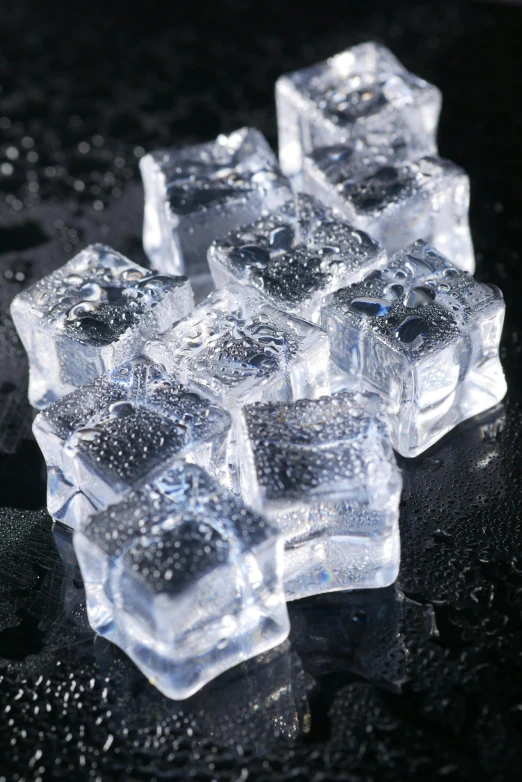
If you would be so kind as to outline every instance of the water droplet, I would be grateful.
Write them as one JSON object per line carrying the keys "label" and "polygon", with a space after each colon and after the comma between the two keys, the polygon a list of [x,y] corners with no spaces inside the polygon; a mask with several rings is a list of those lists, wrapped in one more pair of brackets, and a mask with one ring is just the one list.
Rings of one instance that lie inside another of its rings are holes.
{"label": "water droplet", "polygon": [[404,305],[409,308],[416,308],[424,306],[434,301],[435,297],[435,291],[431,288],[427,286],[418,286],[407,292],[404,301]]}
{"label": "water droplet", "polygon": [[412,344],[417,338],[425,335],[427,325],[426,321],[422,316],[413,315],[405,318],[396,331],[396,337],[402,342],[406,344]]}
{"label": "water droplet", "polygon": [[358,298],[351,301],[350,306],[354,311],[370,316],[379,317],[386,315],[392,307],[392,303],[391,302],[381,298],[373,298],[369,297],[367,298]]}
{"label": "water droplet", "polygon": [[77,304],[70,309],[67,313],[66,318],[68,321],[72,321],[77,320],[87,313],[95,311],[99,306],[94,302],[88,301],[84,301]]}
{"label": "water droplet", "polygon": [[245,245],[237,249],[233,254],[240,262],[249,266],[255,266],[259,268],[264,268],[270,261],[270,253],[265,249],[256,245]]}
{"label": "water droplet", "polygon": [[134,281],[142,280],[144,276],[143,272],[137,269],[128,269],[123,272],[121,276],[123,280],[131,282]]}
{"label": "water droplet", "polygon": [[403,297],[404,291],[404,287],[397,283],[395,283],[388,286],[385,293],[391,293],[394,297],[399,298]]}
{"label": "water droplet", "polygon": [[363,278],[364,283],[365,282],[369,282],[374,281],[380,279],[382,275],[380,270],[374,270],[370,272]]}
{"label": "water droplet", "polygon": [[101,301],[107,298],[107,293],[105,289],[96,282],[86,282],[80,289],[80,293],[84,300],[93,301]]}
{"label": "water droplet", "polygon": [[72,274],[67,276],[66,276],[63,281],[66,285],[74,286],[81,285],[83,281],[83,279],[80,275]]}
{"label": "water droplet", "polygon": [[294,236],[293,229],[289,226],[281,226],[272,230],[269,235],[269,242],[271,249],[275,252],[277,252],[290,249]]}
{"label": "water droplet", "polygon": [[134,408],[133,403],[126,401],[120,401],[114,403],[110,405],[109,409],[109,413],[112,417],[121,418],[125,417],[129,415],[133,412]]}

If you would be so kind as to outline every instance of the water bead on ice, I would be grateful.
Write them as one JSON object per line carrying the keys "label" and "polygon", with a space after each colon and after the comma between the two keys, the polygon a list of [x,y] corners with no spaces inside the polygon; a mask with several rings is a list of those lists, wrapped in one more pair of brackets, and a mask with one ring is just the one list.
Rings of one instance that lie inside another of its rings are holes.
{"label": "water bead on ice", "polygon": [[356,46],[313,66],[282,76],[276,83],[276,96],[280,160],[283,171],[288,177],[301,172],[303,157],[318,147],[329,147],[335,145],[348,145],[356,137],[370,137],[379,145],[387,144],[397,149],[404,148],[417,156],[436,153],[435,138],[442,97],[437,88],[407,71],[387,48],[379,44],[370,42]]}
{"label": "water bead on ice", "polygon": [[217,288],[236,282],[255,287],[273,306],[314,323],[319,322],[321,303],[326,294],[360,279],[368,269],[385,265],[384,250],[366,234],[340,219],[334,211],[322,205],[311,196],[299,195],[297,201],[297,215],[278,214],[269,216],[229,234],[224,239],[213,242],[208,252],[209,264]]}
{"label": "water bead on ice", "polygon": [[442,255],[421,240],[393,256],[385,269],[371,274],[363,281],[332,294],[323,308],[323,326],[329,334],[332,360],[342,369],[385,397],[390,414],[393,447],[404,456],[417,456],[459,423],[497,404],[507,391],[498,352],[505,308],[501,292],[496,287],[479,283],[471,275],[456,268]]}
{"label": "water bead on ice", "polygon": [[241,489],[244,498],[279,528],[285,539],[285,590],[288,600],[324,592],[385,586],[393,582],[397,576],[400,552],[398,521],[401,480],[391,446],[382,401],[376,394],[364,394],[355,392],[286,404],[258,404],[245,407],[242,416],[242,437],[238,438]]}
{"label": "water bead on ice", "polygon": [[188,697],[222,672],[281,643],[288,636],[289,624],[282,583],[283,541],[269,523],[249,510],[198,467],[177,462],[151,482],[133,491],[122,501],[93,516],[75,532],[74,543],[86,590],[89,621],[95,630],[122,648],[155,686],[170,698],[181,699]]}
{"label": "water bead on ice", "polygon": [[145,358],[140,357],[123,364],[59,400],[38,415],[33,426],[34,433],[46,460],[48,472],[48,511],[54,518],[74,527],[95,510],[117,501],[138,484],[146,480],[177,458],[183,456],[216,473],[223,469],[226,439],[230,429],[230,416],[223,410],[184,386],[164,369]]}
{"label": "water bead on ice", "polygon": [[261,133],[251,128],[243,128],[228,135],[220,135],[213,141],[202,144],[154,151],[141,159],[140,165],[145,191],[144,246],[154,268],[170,273],[188,275],[196,288],[208,290],[209,271],[206,256],[208,247],[213,240],[246,223],[251,222],[261,214],[275,211],[294,200],[288,181],[281,173],[275,156]]}
{"label": "water bead on ice", "polygon": [[12,317],[28,355],[30,364],[29,400],[34,407],[42,408],[132,356],[138,354],[145,339],[151,335],[162,331],[175,320],[184,317],[193,307],[193,293],[187,278],[153,273],[133,263],[109,247],[97,244],[89,246],[62,267],[19,294],[11,305]]}

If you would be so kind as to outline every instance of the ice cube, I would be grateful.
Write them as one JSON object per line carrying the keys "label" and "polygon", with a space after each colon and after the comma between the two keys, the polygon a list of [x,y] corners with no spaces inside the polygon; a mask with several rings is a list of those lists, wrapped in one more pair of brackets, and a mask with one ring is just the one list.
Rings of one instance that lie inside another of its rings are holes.
{"label": "ice cube", "polygon": [[303,157],[318,147],[349,143],[357,136],[370,137],[375,143],[397,147],[405,147],[419,155],[436,153],[436,132],[441,103],[441,94],[437,88],[407,71],[388,49],[381,45],[370,42],[355,46],[319,64],[282,76],[276,83],[276,95],[280,159],[283,172],[288,176],[300,173]]}
{"label": "ice cube", "polygon": [[242,493],[252,507],[261,512],[279,529],[285,540],[285,593],[289,600],[324,592],[386,586],[394,581],[398,573],[400,550],[398,521],[401,478],[390,443],[387,421],[382,400],[378,395],[358,392],[286,404],[258,404],[245,407],[242,414],[243,437],[239,439],[241,450],[238,459],[241,466],[240,481]]}
{"label": "ice cube", "polygon": [[119,500],[135,486],[166,467],[176,458],[183,456],[218,474],[225,456],[225,443],[230,426],[230,417],[227,412],[185,387],[174,377],[144,357],[139,357],[123,364],[56,402],[36,417],[32,428],[48,465],[48,511],[54,518],[74,528],[91,513]]}
{"label": "ice cube", "polygon": [[253,286],[275,307],[314,323],[319,322],[322,301],[325,295],[360,279],[368,269],[384,266],[386,259],[383,249],[365,233],[338,219],[333,210],[323,206],[315,199],[302,195],[298,198],[297,215],[271,215],[227,235],[224,239],[215,241],[209,248],[208,256],[210,268],[217,288],[236,282]]}
{"label": "ice cube", "polygon": [[243,128],[228,135],[219,135],[215,141],[202,144],[155,151],[141,158],[140,165],[145,191],[145,214],[143,236],[144,247],[154,268],[171,274],[187,274],[196,285],[209,274],[206,253],[211,241],[246,223],[251,222],[261,215],[278,209],[294,198],[288,182],[281,173],[275,156],[261,133],[254,129]]}
{"label": "ice cube", "polygon": [[362,383],[385,396],[391,417],[393,447],[402,455],[411,457],[420,454],[458,424],[498,403],[507,391],[498,351],[505,310],[502,294],[496,287],[479,283],[469,274],[456,268],[442,255],[421,240],[393,256],[385,270],[372,272],[364,281],[331,294],[323,310],[323,326],[329,334],[332,360],[343,370],[360,378]]}
{"label": "ice cube", "polygon": [[448,160],[427,156],[407,161],[399,161],[396,157],[380,154],[373,156],[371,150],[337,146],[328,148],[319,148],[304,159],[302,183],[304,188],[340,211],[344,218],[368,233],[383,245],[390,255],[421,238],[452,259],[453,264],[466,271],[474,272],[475,262],[468,220],[469,200],[469,179],[463,170]]}
{"label": "ice cube", "polygon": [[259,400],[289,400],[309,395],[317,396],[328,392],[328,338],[322,330],[302,320],[276,310],[253,288],[236,284],[214,292],[188,316],[156,339],[152,339],[145,345],[144,354],[161,364],[200,393],[232,410]]}
{"label": "ice cube", "polygon": [[187,317],[157,339],[150,339],[143,352],[153,360],[164,365],[190,387],[227,408],[232,415],[233,424],[227,443],[226,470],[218,476],[231,491],[237,491],[237,455],[236,440],[241,406],[261,400],[283,401],[309,396],[314,397],[329,392],[329,355],[327,334],[316,326],[275,309],[253,288],[236,284],[215,291]]}
{"label": "ice cube", "polygon": [[74,543],[85,584],[89,620],[95,630],[122,648],[153,683],[167,696],[177,699],[186,698],[224,671],[281,643],[290,631],[282,584],[283,541],[270,524],[250,511],[194,464],[177,463],[153,481],[135,490],[122,501],[94,515],[76,531]]}
{"label": "ice cube", "polygon": [[150,335],[166,329],[172,322],[185,316],[193,307],[193,293],[187,278],[156,274],[133,263],[109,247],[96,244],[88,247],[59,269],[17,295],[11,306],[12,317],[28,355],[30,363],[29,400],[34,407],[42,408],[122,362],[139,353],[144,340]]}

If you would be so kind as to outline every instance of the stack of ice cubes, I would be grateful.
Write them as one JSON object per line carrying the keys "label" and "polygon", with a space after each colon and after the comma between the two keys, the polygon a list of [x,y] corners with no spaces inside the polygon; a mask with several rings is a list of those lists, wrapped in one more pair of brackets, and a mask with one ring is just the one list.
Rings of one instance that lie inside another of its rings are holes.
{"label": "stack of ice cubes", "polygon": [[40,410],[33,428],[48,465],[48,509],[55,519],[75,528],[75,546],[85,584],[89,617],[94,629],[123,648],[157,687],[172,698],[185,698],[226,669],[282,643],[290,630],[285,601],[330,591],[383,587],[395,581],[400,561],[399,505],[402,481],[393,451],[415,458],[458,424],[498,403],[507,391],[498,352],[504,314],[501,291],[473,279],[474,259],[468,223],[469,180],[461,168],[437,156],[436,131],[442,96],[436,88],[408,72],[383,45],[361,44],[315,66],[281,77],[276,86],[280,165],[260,132],[244,128],[205,144],[154,151],[140,161],[145,191],[144,245],[154,271],[141,268],[108,247],[95,244],[14,299],[11,312],[30,361],[30,401]]}

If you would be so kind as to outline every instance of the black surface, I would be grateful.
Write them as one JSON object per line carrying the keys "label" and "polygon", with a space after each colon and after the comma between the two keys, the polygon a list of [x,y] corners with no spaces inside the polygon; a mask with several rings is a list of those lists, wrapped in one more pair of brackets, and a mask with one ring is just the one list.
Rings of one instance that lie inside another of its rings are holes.
{"label": "black surface", "polygon": [[[0,665],[0,780],[275,780],[518,780],[522,738],[522,454],[520,268],[522,192],[522,9],[515,4],[471,3],[289,3],[165,4],[165,16],[155,4],[109,4],[3,2],[0,36],[0,296],[0,507]],[[160,696],[118,650],[92,635],[85,620],[83,593],[66,532],[53,529],[45,510],[43,462],[30,434],[31,412],[26,400],[27,363],[8,316],[8,303],[20,289],[61,264],[88,241],[105,240],[140,263],[144,260],[140,242],[142,195],[136,164],[141,151],[176,141],[203,140],[246,123],[258,126],[275,143],[274,80],[280,73],[310,64],[357,42],[374,38],[385,41],[408,67],[443,88],[444,101],[440,131],[440,152],[468,169],[472,185],[471,219],[480,279],[500,285],[508,306],[502,352],[510,395],[498,410],[457,430],[430,453],[403,465],[405,484],[401,521],[403,559],[397,587],[379,592],[324,597],[293,605],[290,645],[267,660],[227,674],[190,701],[177,705]]]}

